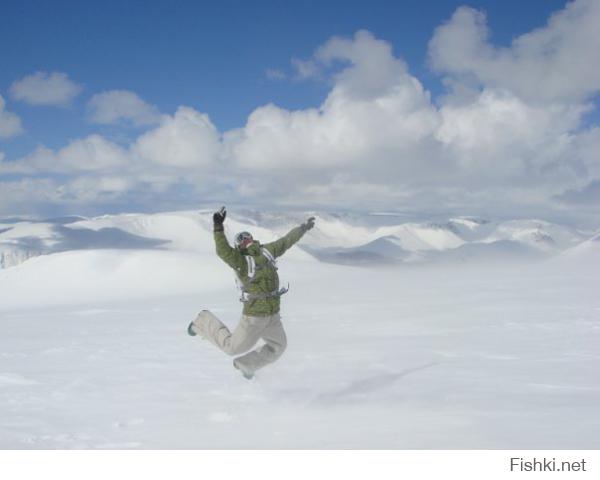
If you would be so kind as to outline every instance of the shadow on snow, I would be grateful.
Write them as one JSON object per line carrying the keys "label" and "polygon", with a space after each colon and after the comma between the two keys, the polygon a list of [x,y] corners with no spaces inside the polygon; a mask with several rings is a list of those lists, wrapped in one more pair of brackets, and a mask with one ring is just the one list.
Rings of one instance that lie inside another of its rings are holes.
{"label": "shadow on snow", "polygon": [[353,402],[364,398],[375,391],[387,387],[402,378],[413,373],[430,368],[438,364],[438,362],[431,362],[426,364],[403,370],[399,372],[373,376],[368,378],[356,381],[343,389],[332,392],[322,394],[313,399],[311,404],[316,405],[332,405],[338,403]]}

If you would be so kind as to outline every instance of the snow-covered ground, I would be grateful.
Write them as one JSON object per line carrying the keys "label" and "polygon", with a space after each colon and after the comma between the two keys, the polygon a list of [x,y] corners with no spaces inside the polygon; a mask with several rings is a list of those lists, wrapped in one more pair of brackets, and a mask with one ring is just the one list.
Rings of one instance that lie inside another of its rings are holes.
{"label": "snow-covered ground", "polygon": [[[282,358],[248,382],[231,366],[231,359],[207,342],[186,334],[187,325],[203,307],[211,310],[233,328],[241,312],[231,270],[214,256],[208,219],[186,214],[172,216],[123,216],[77,224],[86,231],[95,230],[112,248],[63,249],[0,271],[0,448],[34,449],[47,448],[228,448],[600,449],[600,296],[597,291],[600,244],[596,236],[549,260],[533,263],[448,263],[388,268],[324,263],[295,246],[280,262],[282,281],[291,283],[290,293],[283,298],[282,314],[290,345]],[[265,222],[259,227],[231,219],[229,233],[249,228],[266,241],[286,230]],[[325,230],[314,230],[300,243],[306,247],[320,238],[328,249],[333,245]],[[510,229],[487,226],[486,235],[522,237]],[[138,238],[171,239],[171,244],[141,245]],[[331,220],[339,236],[351,231],[356,241],[360,226],[348,230]],[[405,230],[383,225],[383,234],[400,236]],[[36,227],[54,242],[45,225]],[[367,243],[374,229],[363,228]],[[440,247],[440,232],[430,236]],[[125,249],[118,242],[136,240]],[[471,231],[480,225],[463,222]]]}

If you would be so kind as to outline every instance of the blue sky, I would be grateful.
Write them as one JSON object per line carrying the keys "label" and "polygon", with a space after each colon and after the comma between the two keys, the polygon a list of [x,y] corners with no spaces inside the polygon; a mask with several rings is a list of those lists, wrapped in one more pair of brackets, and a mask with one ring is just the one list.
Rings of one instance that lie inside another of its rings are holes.
{"label": "blue sky", "polygon": [[514,36],[544,24],[548,14],[564,6],[563,0],[495,1],[433,1],[428,3],[417,0],[391,1],[317,1],[295,2],[267,1],[170,2],[160,1],[115,1],[89,2],[60,0],[55,1],[3,1],[3,14],[0,18],[0,41],[3,67],[0,73],[0,94],[5,93],[14,81],[35,71],[65,71],[72,80],[85,86],[81,96],[67,109],[41,109],[13,103],[10,108],[23,118],[28,134],[3,147],[5,152],[23,153],[39,142],[57,148],[67,140],[99,129],[81,122],[86,97],[103,90],[130,89],[165,112],[174,112],[179,105],[189,105],[206,112],[220,130],[242,126],[255,107],[271,102],[292,109],[318,105],[328,92],[327,83],[311,81],[272,81],[264,73],[271,68],[291,74],[290,58],[308,58],[315,48],[334,35],[351,35],[358,30],[366,29],[392,44],[397,55],[405,59],[413,73],[436,95],[442,88],[439,78],[431,73],[426,63],[427,43],[435,27],[449,18],[458,5],[467,4],[487,12],[493,40],[500,44],[508,44]]}
{"label": "blue sky", "polygon": [[[163,115],[174,116],[180,106],[186,106],[206,115],[219,135],[245,126],[251,114],[269,104],[275,104],[289,113],[320,107],[335,89],[337,76],[352,59],[338,51],[325,61],[317,74],[301,77],[293,59],[312,61],[317,50],[334,37],[352,39],[361,30],[368,31],[374,39],[389,46],[394,59],[405,62],[409,72],[431,96],[432,105],[439,106],[449,91],[448,82],[462,81],[468,76],[445,65],[432,68],[430,42],[438,28],[450,20],[462,5],[486,15],[487,41],[494,49],[510,48],[514,39],[529,32],[546,28],[549,16],[564,9],[566,2],[553,0],[442,2],[404,1],[255,2],[233,1],[207,2],[156,2],[4,1],[0,21],[0,41],[2,56],[0,75],[0,94],[4,100],[4,111],[19,117],[21,133],[0,139],[0,148],[5,162],[19,162],[41,145],[56,153],[71,143],[94,134],[126,149],[157,124],[132,125],[131,121],[95,122],[90,120],[90,100],[94,95],[112,91],[129,91]],[[15,93],[14,84],[38,72],[59,73],[80,90],[60,105],[34,105]],[[564,130],[569,133],[596,125],[597,108],[589,108]],[[490,77],[491,73],[476,71],[480,91],[511,87]],[[584,91],[570,106],[583,104],[596,96],[598,91],[586,84]],[[245,194],[237,191],[240,171],[236,170],[228,183],[241,200]],[[76,172],[45,172],[56,183],[59,174],[73,179]],[[579,191],[597,179],[593,176],[582,183],[573,183],[570,190]],[[198,192],[193,201],[213,196],[205,192]],[[515,95],[528,102],[521,90]],[[306,179],[306,187],[316,186]]]}

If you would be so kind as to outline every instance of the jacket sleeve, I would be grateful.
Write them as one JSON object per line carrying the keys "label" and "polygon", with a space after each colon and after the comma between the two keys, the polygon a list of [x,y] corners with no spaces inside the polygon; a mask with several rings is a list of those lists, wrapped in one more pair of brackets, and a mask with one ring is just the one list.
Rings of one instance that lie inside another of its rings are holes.
{"label": "jacket sleeve", "polygon": [[245,260],[240,252],[230,246],[223,230],[214,230],[214,238],[217,255],[226,263],[235,270],[241,274],[244,274],[244,269],[248,269]]}
{"label": "jacket sleeve", "polygon": [[297,227],[296,227],[290,231],[283,237],[273,242],[267,244],[263,246],[270,251],[275,258],[279,257],[300,240],[306,231],[305,227],[302,225]]}

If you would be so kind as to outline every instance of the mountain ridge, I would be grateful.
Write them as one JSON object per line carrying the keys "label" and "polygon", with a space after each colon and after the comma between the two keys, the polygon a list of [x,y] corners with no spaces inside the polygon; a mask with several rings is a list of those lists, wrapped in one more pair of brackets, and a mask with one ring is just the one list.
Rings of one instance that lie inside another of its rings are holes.
{"label": "mountain ridge", "polygon": [[[443,221],[403,222],[400,216],[384,216],[380,214],[343,214],[320,212],[263,212],[246,210],[230,214],[226,223],[226,231],[230,237],[239,230],[250,230],[258,240],[265,243],[281,236],[311,215],[317,218],[316,227],[299,243],[303,256],[310,255],[323,262],[364,265],[392,265],[455,261],[512,260],[537,259],[557,256],[593,238],[576,229],[539,219],[521,219],[497,221],[476,217],[453,217]],[[0,268],[15,267],[33,257],[72,250],[123,249],[164,250],[213,253],[212,236],[212,212],[207,210],[144,214],[128,213],[87,218],[76,216],[62,217],[45,220],[15,219],[0,219]]]}

